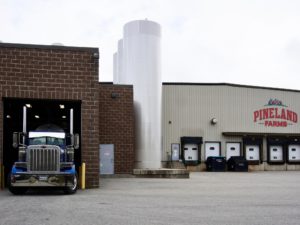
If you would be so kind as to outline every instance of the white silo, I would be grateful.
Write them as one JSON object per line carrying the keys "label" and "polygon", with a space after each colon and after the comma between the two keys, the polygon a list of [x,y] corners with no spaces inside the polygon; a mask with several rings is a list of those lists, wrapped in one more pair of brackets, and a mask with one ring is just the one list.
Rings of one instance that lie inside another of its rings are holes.
{"label": "white silo", "polygon": [[161,28],[159,24],[155,22],[146,20],[137,20],[125,24],[123,32],[123,44],[122,59],[120,59],[119,54],[120,49],[118,47],[118,63],[122,62],[121,71],[118,71],[118,77],[121,84],[133,84],[134,88],[135,124],[136,122],[136,168],[148,168],[155,169],[161,167],[161,96],[162,92],[161,69]]}
{"label": "white silo", "polygon": [[117,52],[113,54],[113,83],[117,84],[118,82],[119,84],[118,71],[118,52]]}

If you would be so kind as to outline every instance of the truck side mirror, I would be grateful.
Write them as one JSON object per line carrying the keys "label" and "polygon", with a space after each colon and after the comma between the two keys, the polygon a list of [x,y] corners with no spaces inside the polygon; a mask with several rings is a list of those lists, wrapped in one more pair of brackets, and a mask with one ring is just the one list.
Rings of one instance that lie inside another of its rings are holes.
{"label": "truck side mirror", "polygon": [[19,138],[20,136],[18,132],[14,132],[13,135],[13,148],[18,148],[19,144]]}
{"label": "truck side mirror", "polygon": [[79,149],[80,142],[79,141],[79,134],[75,134],[74,137],[74,149],[77,149],[75,150]]}

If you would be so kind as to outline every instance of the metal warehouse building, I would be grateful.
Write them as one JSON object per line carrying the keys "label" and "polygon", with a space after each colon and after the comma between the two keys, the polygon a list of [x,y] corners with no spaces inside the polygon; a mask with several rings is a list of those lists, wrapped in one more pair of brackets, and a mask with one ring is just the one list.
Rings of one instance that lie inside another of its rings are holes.
{"label": "metal warehouse building", "polygon": [[191,170],[204,170],[207,157],[212,156],[225,156],[227,160],[232,156],[243,156],[248,160],[251,170],[300,170],[300,126],[298,116],[300,112],[300,91],[272,88],[238,85],[222,83],[218,84],[172,83],[163,83],[163,161],[181,161]]}

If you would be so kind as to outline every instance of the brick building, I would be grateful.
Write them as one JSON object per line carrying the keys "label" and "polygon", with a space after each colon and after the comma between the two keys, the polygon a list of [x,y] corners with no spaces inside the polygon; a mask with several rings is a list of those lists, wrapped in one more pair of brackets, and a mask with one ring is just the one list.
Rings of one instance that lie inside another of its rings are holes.
{"label": "brick building", "polygon": [[[99,187],[99,143],[111,143],[115,145],[115,173],[131,173],[134,159],[133,114],[132,86],[114,86],[106,84],[99,84],[99,52],[97,48],[91,48],[56,46],[14,44],[0,43],[0,163],[8,170],[15,158],[16,153],[11,148],[11,137],[13,131],[21,131],[21,106],[28,102],[43,110],[45,117],[44,122],[60,121],[60,125],[68,129],[60,115],[60,111],[55,107],[60,104],[64,104],[68,108],[74,108],[75,112],[74,119],[75,132],[79,133],[81,138],[81,145],[79,151],[75,153],[76,166],[80,166],[81,162],[86,162],[86,187]],[[29,126],[36,123],[36,120],[29,118]],[[112,92],[116,92],[117,98],[112,97]],[[126,159],[123,165],[119,159]],[[32,107],[32,117],[35,109]]]}
{"label": "brick building", "polygon": [[114,85],[111,83],[101,83],[100,86],[99,99],[100,103],[99,122],[100,126],[99,135],[99,144],[106,144],[113,143],[115,152],[114,165],[115,173],[120,174],[131,174],[134,168],[134,161],[135,157],[134,148],[134,121],[133,98],[133,85]]}

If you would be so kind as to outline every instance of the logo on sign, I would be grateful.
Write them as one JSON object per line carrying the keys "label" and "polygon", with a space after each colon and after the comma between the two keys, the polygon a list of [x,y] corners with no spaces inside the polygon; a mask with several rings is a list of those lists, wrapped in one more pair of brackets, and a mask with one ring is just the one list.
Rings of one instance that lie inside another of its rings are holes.
{"label": "logo on sign", "polygon": [[283,104],[283,102],[277,99],[270,99],[267,103],[264,108],[254,111],[253,116],[254,122],[265,126],[266,127],[286,127],[290,125],[296,124],[298,121],[298,117],[297,113],[289,109],[288,108],[287,106]]}

